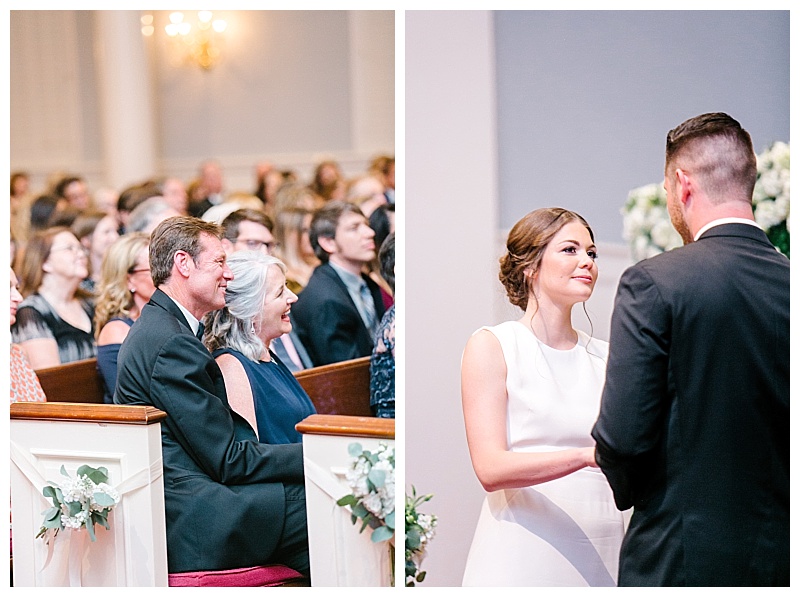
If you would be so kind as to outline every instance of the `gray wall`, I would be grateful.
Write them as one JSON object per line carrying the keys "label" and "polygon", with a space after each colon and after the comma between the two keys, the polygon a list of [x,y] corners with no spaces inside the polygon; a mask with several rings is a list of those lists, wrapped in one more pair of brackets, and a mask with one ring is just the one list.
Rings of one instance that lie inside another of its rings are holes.
{"label": "gray wall", "polygon": [[620,210],[631,188],[663,180],[663,151],[667,131],[693,115],[720,110],[729,113],[751,132],[757,153],[776,140],[789,142],[789,11],[499,11],[495,15],[500,213],[500,225],[506,229],[532,209],[557,204],[577,211],[589,220],[600,242],[623,242]]}

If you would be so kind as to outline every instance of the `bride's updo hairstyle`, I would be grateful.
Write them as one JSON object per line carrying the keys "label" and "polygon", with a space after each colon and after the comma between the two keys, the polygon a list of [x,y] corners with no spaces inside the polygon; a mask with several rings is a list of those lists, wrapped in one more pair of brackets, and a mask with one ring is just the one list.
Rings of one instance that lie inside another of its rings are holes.
{"label": "bride's updo hairstyle", "polygon": [[583,217],[576,213],[562,208],[553,207],[534,210],[526,215],[515,224],[509,233],[506,245],[507,252],[500,260],[500,269],[499,278],[505,289],[510,302],[521,309],[526,310],[532,286],[533,276],[540,266],[544,249],[563,226],[573,221],[578,221],[587,229],[594,243],[594,235],[592,229]]}

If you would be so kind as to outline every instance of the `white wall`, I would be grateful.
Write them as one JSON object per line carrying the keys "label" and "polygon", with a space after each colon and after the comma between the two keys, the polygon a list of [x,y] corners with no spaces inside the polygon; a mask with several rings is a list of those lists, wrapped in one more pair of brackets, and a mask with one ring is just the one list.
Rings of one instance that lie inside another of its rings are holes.
{"label": "white wall", "polygon": [[[215,158],[222,164],[228,190],[254,190],[254,163],[267,158],[280,167],[294,167],[303,178],[309,177],[317,160],[330,156],[339,160],[348,176],[362,172],[377,153],[394,153],[394,11],[218,11],[229,22],[221,62],[207,73],[198,67],[173,64],[163,31],[168,11],[155,11],[156,36],[141,39],[137,11],[120,11],[134,30],[133,43],[143,44],[148,74],[138,76],[136,82],[149,92],[154,108],[153,122],[140,122],[141,126],[154,128],[156,172],[142,175],[169,174],[191,179],[203,159]],[[41,190],[46,176],[57,169],[86,174],[91,187],[131,183],[112,181],[103,146],[102,56],[98,56],[97,16],[105,11],[11,11],[11,168],[31,171],[34,192]],[[117,110],[111,118],[131,118],[126,110]],[[124,136],[117,143],[130,146],[134,141]]]}

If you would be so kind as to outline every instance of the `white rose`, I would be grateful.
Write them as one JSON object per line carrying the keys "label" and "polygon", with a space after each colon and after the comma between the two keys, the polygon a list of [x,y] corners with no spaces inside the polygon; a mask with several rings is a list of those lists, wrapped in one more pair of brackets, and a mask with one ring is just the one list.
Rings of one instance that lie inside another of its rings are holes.
{"label": "white rose", "polygon": [[784,185],[779,172],[775,170],[770,170],[762,175],[760,179],[764,193],[769,197],[775,197],[781,193]]}
{"label": "white rose", "polygon": [[665,250],[676,247],[680,240],[679,236],[671,224],[669,220],[661,220],[654,225],[651,231],[651,237],[654,244],[659,247]]}

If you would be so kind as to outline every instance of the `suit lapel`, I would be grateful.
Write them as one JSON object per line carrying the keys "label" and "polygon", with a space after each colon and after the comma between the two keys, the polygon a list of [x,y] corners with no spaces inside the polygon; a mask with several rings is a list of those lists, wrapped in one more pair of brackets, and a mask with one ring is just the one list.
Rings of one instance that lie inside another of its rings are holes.
{"label": "suit lapel", "polygon": [[159,289],[156,290],[151,297],[150,302],[153,306],[159,307],[165,310],[172,315],[177,318],[180,323],[186,328],[187,333],[194,335],[191,328],[182,311],[172,299],[165,293]]}

